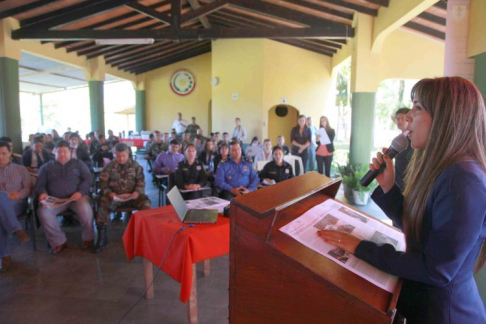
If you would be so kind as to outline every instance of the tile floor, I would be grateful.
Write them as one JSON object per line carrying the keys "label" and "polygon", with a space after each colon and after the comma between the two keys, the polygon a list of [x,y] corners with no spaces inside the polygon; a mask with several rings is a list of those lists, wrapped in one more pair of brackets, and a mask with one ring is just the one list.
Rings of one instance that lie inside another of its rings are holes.
{"label": "tile floor", "polygon": [[[140,257],[128,262],[124,253],[122,238],[127,219],[113,221],[108,227],[109,247],[98,255],[79,249],[81,241],[80,227],[65,227],[70,247],[57,256],[48,255],[46,241],[42,229],[37,231],[36,240],[38,249],[33,253],[31,241],[20,247],[15,237],[11,239],[11,251],[14,264],[10,272],[0,274],[0,323],[116,323],[142,294],[144,290],[142,263]],[[197,279],[199,323],[215,324],[228,322],[228,296],[229,272],[228,255],[211,260],[211,275],[203,278],[201,265],[199,265]],[[179,284],[162,272],[155,282],[155,298],[150,300],[142,299],[122,323],[187,323],[186,305],[179,301]],[[157,203],[157,191],[148,178],[147,191],[155,207]],[[371,204],[365,207],[365,211],[379,218],[385,218],[380,210]],[[342,190],[337,198],[344,201]],[[141,164],[145,166],[142,159]]]}

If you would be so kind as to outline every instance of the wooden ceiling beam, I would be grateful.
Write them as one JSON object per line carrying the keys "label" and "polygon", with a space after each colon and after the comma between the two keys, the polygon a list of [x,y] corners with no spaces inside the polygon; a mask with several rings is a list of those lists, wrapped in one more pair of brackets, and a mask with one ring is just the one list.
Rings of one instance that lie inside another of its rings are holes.
{"label": "wooden ceiling beam", "polygon": [[353,19],[353,15],[352,13],[348,13],[338,10],[327,7],[321,6],[314,3],[307,2],[300,0],[284,0],[284,2],[286,2],[300,6],[306,8],[314,10],[331,15],[343,18],[352,21]]}
{"label": "wooden ceiling beam", "polygon": [[226,19],[233,19],[251,26],[256,25],[254,24],[264,27],[279,27],[276,23],[266,20],[248,16],[234,11],[232,11],[223,10],[216,13],[211,16],[214,16]]}
{"label": "wooden ceiling beam", "polygon": [[324,1],[320,1],[323,3],[327,3],[332,4],[346,8],[362,13],[376,17],[377,15],[378,17],[378,10],[359,5],[353,3],[347,2],[340,0],[326,0]]}
{"label": "wooden ceiling beam", "polygon": [[387,7],[389,6],[389,0],[364,0],[364,1],[375,4],[380,6]]}
{"label": "wooden ceiling beam", "polygon": [[[199,16],[198,18],[204,28],[211,28],[211,25],[208,20],[207,17],[203,16]],[[188,0],[189,3],[193,10],[196,10],[201,8],[201,5],[200,5],[198,0]]]}
{"label": "wooden ceiling beam", "polygon": [[182,55],[158,63],[148,66],[137,68],[130,71],[132,73],[139,74],[143,73],[172,64],[178,62],[204,54],[211,52],[211,47],[209,46],[199,50],[191,51],[187,52]]}
{"label": "wooden ceiling beam", "polygon": [[434,4],[433,6],[441,9],[447,11],[447,1],[445,0],[440,0],[440,1]]}
{"label": "wooden ceiling beam", "polygon": [[71,47],[66,49],[66,52],[69,53],[76,51],[82,50],[91,47],[96,46],[96,43],[94,42],[88,42],[83,44]]}
{"label": "wooden ceiling beam", "polygon": [[137,2],[132,2],[127,4],[126,5],[126,6],[139,13],[144,15],[148,17],[159,21],[166,24],[170,24],[171,20],[170,16],[162,12],[160,12],[154,9],[147,6],[145,6]]}
{"label": "wooden ceiling beam", "polygon": [[179,0],[171,0],[171,28],[174,33],[176,33],[180,30],[181,26],[181,1]]}
{"label": "wooden ceiling beam", "polygon": [[294,23],[297,23],[303,26],[316,27],[329,27],[339,25],[343,25],[338,23],[325,19],[306,14],[298,11],[266,2],[249,0],[229,0],[230,5],[247,11],[274,18]]}
{"label": "wooden ceiling beam", "polygon": [[179,56],[185,53],[199,50],[202,48],[211,48],[211,44],[207,42],[203,42],[205,43],[200,43],[192,46],[192,47],[177,51],[177,50],[170,52],[172,53],[163,54],[149,60],[127,65],[123,67],[119,68],[125,71],[131,71],[134,69],[139,68],[145,66],[149,66],[168,59]]}
{"label": "wooden ceiling beam", "polygon": [[423,33],[440,39],[445,40],[445,33],[429,27],[413,22],[409,22],[405,24],[404,25],[404,26]]}
{"label": "wooden ceiling beam", "polygon": [[31,30],[19,29],[12,31],[12,38],[16,40],[23,39],[50,40],[57,41],[66,40],[75,41],[99,39],[151,38],[158,40],[184,40],[208,39],[249,38],[313,38],[317,37],[336,38],[345,38],[354,37],[354,29],[342,24],[330,27],[294,28],[285,27],[273,28],[244,28],[236,30],[223,28],[219,29],[185,29],[175,32],[171,29],[165,28],[154,30],[67,30]]}
{"label": "wooden ceiling beam", "polygon": [[423,12],[417,16],[417,18],[421,18],[428,21],[438,24],[442,26],[446,26],[446,18],[443,18],[439,16],[427,12]]}
{"label": "wooden ceiling beam", "polygon": [[200,7],[196,9],[193,8],[194,10],[184,14],[181,17],[181,23],[185,23],[190,21],[204,17],[228,6],[228,1],[226,0],[217,0],[210,3]]}
{"label": "wooden ceiling beam", "polygon": [[187,51],[194,50],[194,49],[210,45],[208,41],[198,42],[197,40],[192,42],[187,42],[183,44],[174,44],[169,48],[164,51],[161,51],[157,53],[153,53],[144,57],[140,57],[136,59],[122,63],[123,64],[116,64],[115,66],[120,69],[127,70],[133,69],[133,67],[141,65],[150,64],[154,61],[160,60],[172,56],[181,54]]}
{"label": "wooden ceiling beam", "polygon": [[134,0],[99,0],[95,2],[84,2],[76,5],[63,8],[62,9],[39,16],[27,20],[21,21],[21,29],[30,30],[56,29],[77,21],[90,17],[102,14],[103,12],[110,11]]}
{"label": "wooden ceiling beam", "polygon": [[0,19],[4,19],[5,18],[10,17],[27,12],[31,10],[36,9],[54,2],[59,1],[57,0],[42,0],[44,1],[39,1],[26,4],[27,5],[23,5],[7,10],[6,10],[0,13]]}
{"label": "wooden ceiling beam", "polygon": [[181,43],[167,42],[160,42],[158,47],[153,47],[147,50],[139,51],[122,56],[115,59],[107,60],[106,63],[112,66],[115,66],[129,62],[136,59],[156,53],[159,53],[176,47],[181,45]]}

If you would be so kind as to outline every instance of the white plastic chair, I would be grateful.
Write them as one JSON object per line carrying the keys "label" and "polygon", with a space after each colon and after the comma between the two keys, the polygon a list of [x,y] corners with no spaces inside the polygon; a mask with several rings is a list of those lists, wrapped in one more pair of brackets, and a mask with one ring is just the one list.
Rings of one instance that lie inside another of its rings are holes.
{"label": "white plastic chair", "polygon": [[256,166],[256,170],[259,171],[263,170],[264,166],[270,161],[257,161]]}
{"label": "white plastic chair", "polygon": [[[294,173],[295,177],[296,176],[303,174],[305,170],[304,169],[302,159],[300,156],[290,155],[285,155],[284,157],[284,161],[288,162],[292,166]],[[299,166],[299,174],[296,173],[296,166],[297,162]]]}

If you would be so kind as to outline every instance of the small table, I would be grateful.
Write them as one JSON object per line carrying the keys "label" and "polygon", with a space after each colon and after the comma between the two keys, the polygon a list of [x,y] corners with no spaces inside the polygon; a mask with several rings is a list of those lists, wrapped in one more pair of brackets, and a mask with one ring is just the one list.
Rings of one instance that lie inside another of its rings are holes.
{"label": "small table", "polygon": [[125,138],[120,140],[122,141],[120,142],[125,143],[130,146],[134,146],[138,148],[144,148],[145,146],[145,142],[150,141],[147,139],[148,140],[140,139],[133,139]]}
{"label": "small table", "polygon": [[[188,317],[189,323],[197,323],[196,268],[196,263],[224,255],[229,253],[229,218],[219,216],[216,224],[199,224],[186,229],[175,236],[169,252],[161,269],[175,280],[181,283],[180,300],[188,305]],[[123,236],[123,240],[127,256],[130,261],[136,256],[142,257],[146,289],[153,279],[153,269],[152,264],[159,266],[172,237],[179,229],[187,224],[182,224],[171,205],[137,212],[132,217]],[[153,284],[146,294],[147,299],[154,298]],[[209,263],[205,261],[204,274],[209,274]]]}

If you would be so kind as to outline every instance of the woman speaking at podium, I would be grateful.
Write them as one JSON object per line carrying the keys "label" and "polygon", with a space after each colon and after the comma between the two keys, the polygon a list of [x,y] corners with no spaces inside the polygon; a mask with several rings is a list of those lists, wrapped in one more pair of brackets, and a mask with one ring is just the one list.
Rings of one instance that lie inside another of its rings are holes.
{"label": "woman speaking at podium", "polygon": [[391,244],[378,245],[372,242],[359,239],[349,234],[336,231],[324,231],[320,233],[327,242],[350,252],[385,272],[403,278],[403,284],[397,307],[400,314],[411,323],[486,323],[486,313],[473,276],[483,265],[486,259],[486,247],[482,245],[486,235],[486,118],[485,104],[480,93],[473,83],[458,77],[419,80],[412,90],[413,109],[407,114],[409,136],[414,153],[405,178],[406,187],[403,195],[394,183],[394,166],[389,157],[380,153],[373,160],[370,169],[378,169],[383,158],[387,165],[377,178],[380,187],[373,193],[372,198],[405,234],[407,245],[407,252],[397,252]]}

